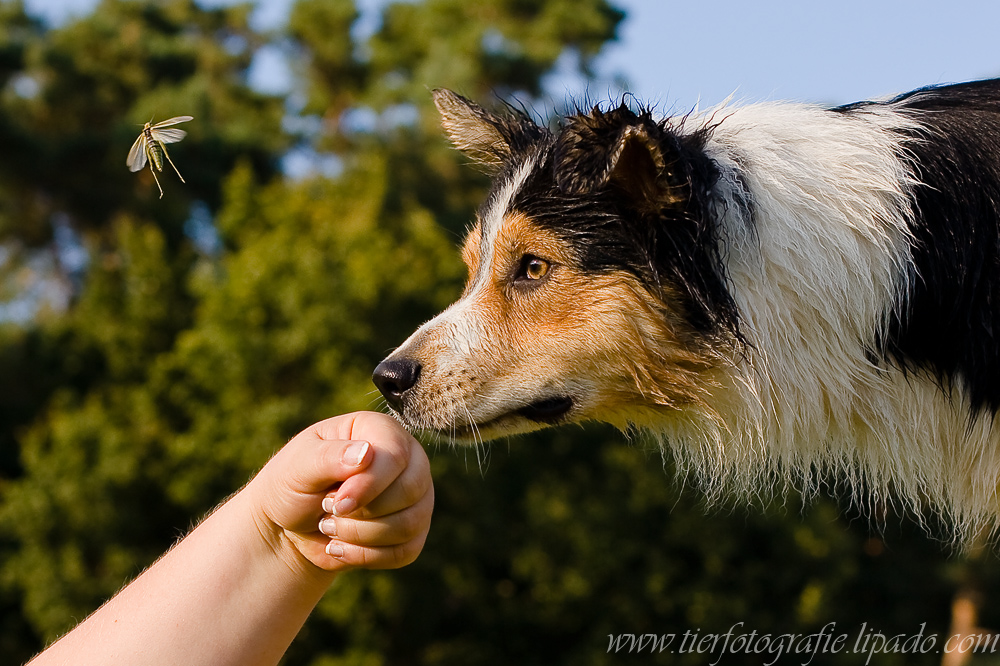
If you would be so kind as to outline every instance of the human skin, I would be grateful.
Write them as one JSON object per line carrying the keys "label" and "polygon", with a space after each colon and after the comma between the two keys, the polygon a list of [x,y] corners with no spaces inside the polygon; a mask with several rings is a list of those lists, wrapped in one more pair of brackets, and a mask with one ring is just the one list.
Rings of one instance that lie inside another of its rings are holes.
{"label": "human skin", "polygon": [[434,496],[428,460],[421,446],[389,416],[373,413],[356,413],[332,418],[311,426],[287,443],[242,490],[222,505],[158,561],[73,630],[29,663],[33,666],[61,664],[113,666],[118,665],[198,664],[260,666],[277,664],[313,608],[339,573],[354,568],[383,569],[405,566],[418,557],[428,534]]}

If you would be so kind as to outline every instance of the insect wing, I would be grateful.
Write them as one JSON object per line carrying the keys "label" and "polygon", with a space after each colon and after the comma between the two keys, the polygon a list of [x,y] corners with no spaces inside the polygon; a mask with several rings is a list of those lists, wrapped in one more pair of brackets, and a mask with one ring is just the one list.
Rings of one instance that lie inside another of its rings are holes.
{"label": "insect wing", "polygon": [[180,142],[186,135],[186,131],[179,129],[163,129],[174,125],[192,120],[192,116],[177,116],[157,123],[151,126],[151,132],[154,139],[165,144]]}
{"label": "insect wing", "polygon": [[157,130],[155,129],[167,127],[192,120],[193,120],[193,116],[177,116],[157,123],[152,125],[152,129]]}
{"label": "insect wing", "polygon": [[179,129],[158,129],[154,126],[151,130],[152,137],[156,140],[166,144],[180,142],[186,135],[186,131]]}
{"label": "insect wing", "polygon": [[126,163],[131,172],[135,172],[140,170],[146,165],[147,159],[145,141],[145,135],[141,133],[134,143],[129,152]]}

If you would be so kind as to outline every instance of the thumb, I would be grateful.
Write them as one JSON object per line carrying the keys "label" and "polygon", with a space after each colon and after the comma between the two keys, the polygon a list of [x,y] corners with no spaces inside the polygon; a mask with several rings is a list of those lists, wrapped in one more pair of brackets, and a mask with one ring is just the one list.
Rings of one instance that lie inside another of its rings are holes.
{"label": "thumb", "polygon": [[288,488],[294,492],[306,494],[325,493],[331,486],[344,481],[367,468],[373,460],[372,445],[366,440],[326,440],[318,437],[308,429],[295,437],[279,451],[265,467],[265,471],[274,478],[284,480]]}

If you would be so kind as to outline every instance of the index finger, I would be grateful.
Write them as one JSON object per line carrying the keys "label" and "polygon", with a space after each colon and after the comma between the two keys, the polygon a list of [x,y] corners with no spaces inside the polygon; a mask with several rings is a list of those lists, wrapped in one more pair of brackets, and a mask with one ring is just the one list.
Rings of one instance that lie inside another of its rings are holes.
{"label": "index finger", "polygon": [[[429,474],[429,464],[421,446],[410,434],[397,424],[393,427],[382,427],[382,424],[375,424],[373,430],[366,427],[353,429],[352,435],[357,436],[364,432],[365,439],[372,444],[372,461],[367,468],[345,480],[337,490],[333,498],[333,514],[338,515],[345,515],[365,506],[381,494],[408,468],[412,467],[411,475]],[[380,434],[372,436],[378,430]]]}
{"label": "index finger", "polygon": [[383,438],[389,438],[401,436],[412,439],[407,431],[393,418],[385,414],[374,412],[356,412],[330,418],[316,423],[309,427],[306,431],[323,440],[357,440],[377,441]]}

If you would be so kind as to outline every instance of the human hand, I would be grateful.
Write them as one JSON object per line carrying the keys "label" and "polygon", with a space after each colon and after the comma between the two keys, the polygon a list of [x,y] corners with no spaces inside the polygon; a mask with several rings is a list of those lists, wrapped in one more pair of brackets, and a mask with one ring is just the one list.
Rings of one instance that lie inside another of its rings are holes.
{"label": "human hand", "polygon": [[255,519],[263,537],[283,556],[291,556],[301,564],[302,558],[321,569],[332,572],[358,567],[376,569],[401,567],[413,561],[421,551],[429,529],[434,496],[429,464],[423,448],[394,419],[384,414],[362,412],[329,418],[304,430],[277,453],[245,489],[252,493]]}

